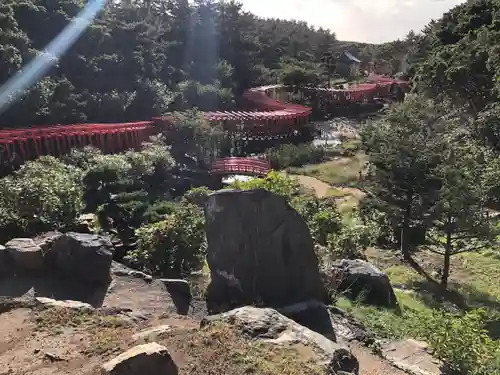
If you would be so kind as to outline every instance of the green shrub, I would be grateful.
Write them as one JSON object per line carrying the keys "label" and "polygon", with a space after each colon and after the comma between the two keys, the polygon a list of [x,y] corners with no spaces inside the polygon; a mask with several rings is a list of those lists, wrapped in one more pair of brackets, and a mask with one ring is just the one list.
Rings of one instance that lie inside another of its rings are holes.
{"label": "green shrub", "polygon": [[204,220],[201,210],[196,206],[189,204],[182,204],[164,220],[159,222],[142,226],[136,232],[138,239],[138,248],[128,254],[126,258],[130,263],[143,270],[152,274],[168,277],[179,277],[201,268],[205,254],[203,245],[205,237],[204,230]]}
{"label": "green shrub", "polygon": [[312,236],[315,242],[323,246],[327,244],[327,241],[330,235],[338,232],[342,226],[342,218],[335,204],[332,200],[319,198],[312,196],[300,196],[293,199],[292,205],[304,219],[308,226]]}
{"label": "green shrub", "polygon": [[199,188],[194,188],[189,190],[184,194],[183,199],[186,202],[200,206],[202,206],[205,202],[208,196],[212,191],[206,187],[197,187]]}
{"label": "green shrub", "polygon": [[324,147],[307,144],[296,145],[290,144],[284,144],[267,151],[268,158],[270,161],[272,168],[278,170],[285,169],[289,167],[300,167],[307,164],[314,164],[322,162],[326,156],[326,151]]}
{"label": "green shrub", "polygon": [[372,227],[359,224],[347,224],[342,226],[342,229],[336,233],[329,235],[328,242],[329,253],[332,259],[365,259],[364,252],[367,248],[375,242],[374,231]]}
{"label": "green shrub", "polygon": [[158,201],[150,205],[144,213],[142,219],[142,224],[147,224],[156,223],[165,219],[168,214],[174,213],[177,208],[178,203],[170,201]]}
{"label": "green shrub", "polygon": [[143,190],[136,190],[138,191],[129,192],[125,192],[117,194],[112,197],[114,202],[120,203],[124,203],[132,201],[146,201],[150,198],[149,197],[147,192]]}
{"label": "green shrub", "polygon": [[66,164],[74,166],[83,170],[87,170],[96,164],[97,160],[103,156],[101,150],[92,146],[87,146],[82,149],[76,148],[72,149],[69,154],[62,156],[61,160]]}
{"label": "green shrub", "polygon": [[132,193],[138,190],[142,190],[152,197],[161,198],[169,196],[169,186],[170,180],[167,171],[174,163],[168,148],[153,138],[152,142],[143,144],[142,150],[138,152],[130,151],[123,154],[106,155],[87,149],[79,152],[75,151],[67,158],[67,162],[80,165],[85,165],[87,169],[83,178],[84,188],[84,198],[88,211],[95,211],[97,207],[110,201],[112,195],[122,193]]}
{"label": "green shrub", "polygon": [[71,228],[75,225],[77,216],[81,213],[83,207],[81,182],[82,170],[73,166],[67,165],[53,157],[44,156],[36,161],[27,162],[17,171],[13,175],[0,180],[0,225],[4,228],[16,228],[27,235],[49,230]]}
{"label": "green shrub", "polygon": [[434,350],[436,356],[446,362],[450,369],[458,374],[477,375],[491,375],[500,373],[500,346],[499,342],[491,339],[488,335],[485,326],[489,316],[484,309],[477,309],[460,316],[434,310],[420,317],[420,336],[424,338]]}
{"label": "green shrub", "polygon": [[264,178],[257,178],[246,181],[235,181],[227,188],[242,190],[262,188],[285,197],[290,200],[293,197],[298,195],[301,188],[299,183],[296,179],[285,176],[276,171],[272,171]]}

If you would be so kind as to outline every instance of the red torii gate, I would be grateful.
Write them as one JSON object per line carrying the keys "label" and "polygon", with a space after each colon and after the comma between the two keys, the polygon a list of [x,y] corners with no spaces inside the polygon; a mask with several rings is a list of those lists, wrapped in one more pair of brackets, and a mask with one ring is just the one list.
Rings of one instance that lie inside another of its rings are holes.
{"label": "red torii gate", "polygon": [[88,124],[48,126],[33,128],[9,129],[0,129],[0,145],[2,145],[2,155],[10,159],[14,151],[19,152],[22,159],[27,160],[46,154],[59,155],[67,152],[74,147],[83,147],[87,145],[93,145],[107,152],[118,152],[130,148],[137,147],[153,133],[154,129],[152,121],[111,124]]}
{"label": "red torii gate", "polygon": [[[96,146],[106,152],[117,152],[137,147],[151,135],[171,125],[168,117],[153,118],[149,121],[109,124],[91,124],[57,125],[19,129],[0,129],[0,157],[7,157],[9,161],[14,153],[19,152],[23,162],[44,154],[59,155],[70,151],[71,147],[82,147],[88,145]],[[313,109],[301,105],[282,102],[271,97],[275,91],[281,89],[283,85],[273,85],[248,89],[243,96],[257,108],[253,111],[241,111],[209,112],[205,113],[205,117],[208,121],[222,123],[227,131],[238,131],[260,136],[273,135],[289,131],[298,130],[307,122]],[[336,101],[343,103],[365,101],[372,100],[375,95],[381,97],[390,95],[391,87],[396,84],[406,91],[408,87],[407,82],[386,77],[371,75],[368,80],[372,83],[354,85],[345,90],[316,88],[306,88],[306,90],[316,90]],[[225,165],[232,165],[236,162],[233,158],[231,163]]]}

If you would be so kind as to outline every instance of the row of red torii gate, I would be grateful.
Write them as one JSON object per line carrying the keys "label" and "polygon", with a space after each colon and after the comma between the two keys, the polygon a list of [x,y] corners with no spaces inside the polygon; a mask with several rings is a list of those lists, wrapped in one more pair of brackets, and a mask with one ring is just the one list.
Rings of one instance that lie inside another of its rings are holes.
{"label": "row of red torii gate", "polygon": [[[92,145],[107,153],[115,153],[138,147],[152,135],[161,131],[168,132],[173,126],[171,117],[166,116],[146,121],[129,123],[85,124],[41,126],[21,129],[0,129],[0,160],[10,163],[20,163],[45,155],[59,156],[68,152],[73,148]],[[282,137],[301,130],[308,124],[312,109],[302,105],[287,102],[290,94],[284,85],[273,85],[249,89],[243,95],[254,109],[246,111],[207,112],[203,114],[208,122],[220,124],[226,131],[242,133],[251,138]],[[407,92],[407,82],[386,77],[371,75],[366,83],[354,85],[344,89],[333,89],[306,87],[304,91],[315,91],[329,100],[339,103],[364,103],[390,96],[395,86]],[[258,175],[266,174],[270,167],[266,161],[250,158],[232,158],[213,161],[210,171],[215,174],[232,174],[236,173]]]}

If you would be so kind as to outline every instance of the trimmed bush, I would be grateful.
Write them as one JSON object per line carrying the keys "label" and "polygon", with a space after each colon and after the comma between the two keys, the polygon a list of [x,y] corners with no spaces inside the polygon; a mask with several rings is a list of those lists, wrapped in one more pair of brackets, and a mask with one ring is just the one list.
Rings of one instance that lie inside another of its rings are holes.
{"label": "trimmed bush", "polygon": [[205,238],[204,227],[204,218],[200,209],[196,206],[189,204],[180,204],[165,220],[155,223],[142,226],[136,232],[138,239],[138,248],[127,255],[126,260],[136,267],[154,275],[169,277],[181,277],[202,267],[205,254],[203,243]]}

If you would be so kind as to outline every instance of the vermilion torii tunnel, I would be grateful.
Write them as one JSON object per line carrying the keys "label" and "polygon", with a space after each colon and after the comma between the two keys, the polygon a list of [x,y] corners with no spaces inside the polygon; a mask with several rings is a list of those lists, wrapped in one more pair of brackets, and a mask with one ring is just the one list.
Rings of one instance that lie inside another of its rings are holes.
{"label": "vermilion torii tunnel", "polygon": [[[169,117],[163,117],[141,122],[106,124],[84,124],[43,126],[21,129],[0,129],[1,160],[11,164],[19,164],[43,155],[59,156],[69,152],[72,148],[92,145],[107,153],[115,153],[138,147],[150,136],[166,129],[168,137]],[[281,84],[250,89],[244,93],[244,97],[254,109],[243,111],[205,112],[205,118],[212,123],[220,124],[229,133],[237,134],[248,144],[254,141],[271,144],[277,140],[291,140],[295,137],[301,137],[308,128],[312,108],[296,104],[287,103],[288,95]],[[342,103],[365,102],[390,96],[395,87],[406,92],[407,82],[379,76],[371,76],[372,83],[354,85],[346,89],[327,89],[310,87],[302,88],[304,92],[315,91],[327,100]],[[235,173],[239,170],[237,158],[230,158],[225,162],[216,160],[212,164],[214,174]],[[241,158],[241,170],[261,176],[265,170],[261,159],[255,159],[254,169],[250,158]]]}

